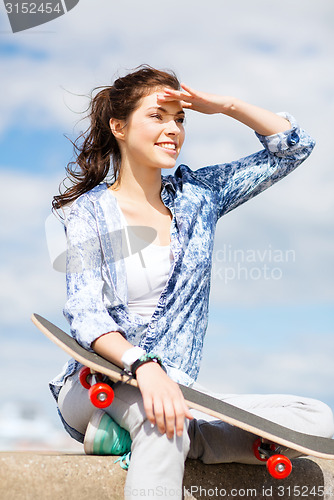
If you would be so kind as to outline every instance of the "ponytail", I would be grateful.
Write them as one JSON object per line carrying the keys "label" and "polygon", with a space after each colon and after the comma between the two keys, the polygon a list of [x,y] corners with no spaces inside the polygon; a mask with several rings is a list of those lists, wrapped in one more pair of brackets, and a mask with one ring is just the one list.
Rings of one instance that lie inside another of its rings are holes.
{"label": "ponytail", "polygon": [[116,178],[120,168],[121,156],[119,148],[116,140],[110,129],[109,121],[112,114],[110,94],[110,87],[104,87],[91,101],[91,110],[89,115],[90,121],[90,125],[88,129],[79,136],[73,144],[76,156],[76,160],[69,163],[66,168],[67,176],[72,182],[72,186],[66,189],[65,193],[54,197],[52,205],[54,209],[59,209],[64,205],[73,201],[82,194],[92,189],[103,181],[109,173],[111,161],[111,156],[113,160],[114,176]]}

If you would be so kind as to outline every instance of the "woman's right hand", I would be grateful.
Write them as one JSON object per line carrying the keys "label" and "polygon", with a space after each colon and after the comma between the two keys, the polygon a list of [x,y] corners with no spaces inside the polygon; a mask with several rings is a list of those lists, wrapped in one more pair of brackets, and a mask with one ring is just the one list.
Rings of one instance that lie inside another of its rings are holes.
{"label": "woman's right hand", "polygon": [[192,110],[207,114],[221,113],[229,116],[243,123],[251,128],[259,134],[266,136],[276,134],[290,129],[291,125],[288,120],[283,117],[265,109],[253,105],[231,96],[225,96],[198,91],[184,84],[181,84],[182,90],[177,90],[165,87],[158,97],[160,102],[169,102],[175,100],[179,101],[183,108]]}
{"label": "woman's right hand", "polygon": [[182,393],[177,383],[171,380],[158,364],[154,362],[150,362],[142,365],[136,370],[136,377],[143,399],[144,408],[148,419],[152,424],[157,426],[162,435],[165,433],[170,440],[176,431],[177,436],[182,436],[185,418],[194,419],[186,404]]}
{"label": "woman's right hand", "polygon": [[[144,406],[148,420],[157,427],[162,434],[166,433],[168,438],[172,438],[175,431],[178,436],[182,436],[185,418],[191,419],[193,418],[186,404],[182,393],[177,383],[171,380],[161,367],[156,362],[150,362],[142,365],[137,369],[136,374],[137,382],[143,398]],[[92,344],[92,348],[99,354],[119,366],[122,366],[121,358],[127,350],[133,347],[118,331],[107,333],[97,338]]]}

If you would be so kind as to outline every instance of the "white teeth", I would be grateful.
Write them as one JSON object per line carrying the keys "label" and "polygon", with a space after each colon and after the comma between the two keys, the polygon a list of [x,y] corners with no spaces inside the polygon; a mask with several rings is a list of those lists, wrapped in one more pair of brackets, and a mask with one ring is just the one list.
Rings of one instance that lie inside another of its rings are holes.
{"label": "white teeth", "polygon": [[159,143],[158,146],[168,149],[174,150],[176,149],[176,145],[172,143]]}

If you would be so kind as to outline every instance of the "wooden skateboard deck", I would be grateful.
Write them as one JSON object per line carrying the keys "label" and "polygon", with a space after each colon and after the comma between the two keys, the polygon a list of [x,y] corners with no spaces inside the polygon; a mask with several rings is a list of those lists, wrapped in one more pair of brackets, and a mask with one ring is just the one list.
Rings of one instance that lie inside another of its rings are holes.
{"label": "wooden skateboard deck", "polygon": [[[179,384],[180,388],[189,407],[201,411],[222,421],[254,434],[259,437],[287,448],[295,450],[303,454],[325,459],[334,459],[334,440],[327,438],[319,437],[298,432],[277,424],[201,392]],[[110,378],[113,382],[120,381],[137,387],[137,381],[125,374],[122,369],[95,353],[88,351],[78,344],[72,337],[44,318],[37,314],[33,314],[31,318],[39,330],[68,354],[80,363],[94,371],[101,373]]]}

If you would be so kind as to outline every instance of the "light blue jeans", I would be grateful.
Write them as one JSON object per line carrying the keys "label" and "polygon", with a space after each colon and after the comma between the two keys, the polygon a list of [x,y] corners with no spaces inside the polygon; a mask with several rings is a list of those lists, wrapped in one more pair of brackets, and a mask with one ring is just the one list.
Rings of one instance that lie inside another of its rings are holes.
{"label": "light blue jeans", "polygon": [[[163,435],[147,420],[139,389],[124,384],[116,387],[114,401],[105,411],[120,425],[129,431],[132,439],[131,459],[125,486],[125,499],[130,500],[140,497],[181,499],[185,458],[199,459],[208,464],[234,462],[250,464],[259,464],[252,451],[252,446],[255,436],[223,422],[212,419],[208,415],[193,410],[194,420],[186,421],[183,436],[170,439]],[[330,438],[334,433],[333,413],[328,406],[318,400],[285,395],[219,395],[219,399],[290,428],[306,433]],[[95,410],[88,398],[88,391],[82,387],[78,379],[78,375],[74,374],[66,382],[59,395],[58,405],[62,416],[66,423],[79,432],[84,434],[90,418]],[[293,459],[301,454],[291,451],[286,455]],[[196,383],[193,388],[207,392]]]}

